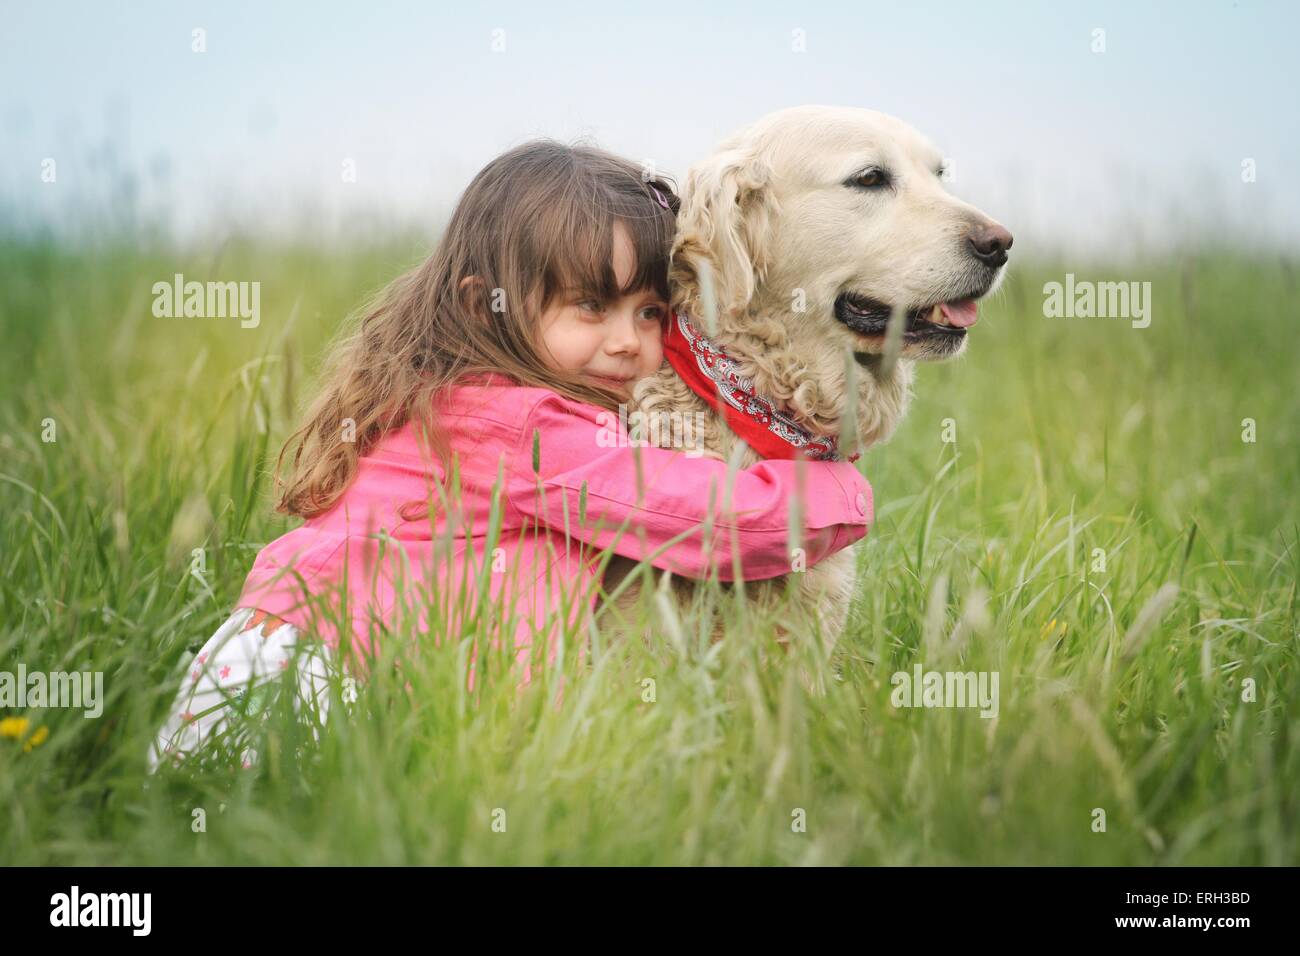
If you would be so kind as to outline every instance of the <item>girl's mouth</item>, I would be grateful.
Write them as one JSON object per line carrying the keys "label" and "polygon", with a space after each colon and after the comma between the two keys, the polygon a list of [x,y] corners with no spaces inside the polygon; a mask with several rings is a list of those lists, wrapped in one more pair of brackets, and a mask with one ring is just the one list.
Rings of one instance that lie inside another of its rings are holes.
{"label": "girl's mouth", "polygon": [[608,376],[598,375],[591,373],[585,373],[589,377],[617,387],[625,387],[632,381],[632,377],[621,378]]}

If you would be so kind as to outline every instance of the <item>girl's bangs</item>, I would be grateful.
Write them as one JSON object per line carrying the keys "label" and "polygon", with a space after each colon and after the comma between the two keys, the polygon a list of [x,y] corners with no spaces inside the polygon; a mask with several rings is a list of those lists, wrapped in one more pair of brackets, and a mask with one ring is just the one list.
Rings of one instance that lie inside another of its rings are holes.
{"label": "girl's bangs", "polygon": [[[603,301],[611,301],[643,289],[651,289],[668,302],[668,271],[674,225],[671,214],[664,210],[662,216],[650,211],[627,208],[627,204],[620,208],[603,210],[604,215],[594,215],[589,212],[568,217],[568,222],[553,235],[554,241],[545,271],[544,292],[546,305],[567,294],[593,295]],[[614,241],[618,224],[626,230],[631,245],[634,267],[627,283],[620,287],[613,263]]]}

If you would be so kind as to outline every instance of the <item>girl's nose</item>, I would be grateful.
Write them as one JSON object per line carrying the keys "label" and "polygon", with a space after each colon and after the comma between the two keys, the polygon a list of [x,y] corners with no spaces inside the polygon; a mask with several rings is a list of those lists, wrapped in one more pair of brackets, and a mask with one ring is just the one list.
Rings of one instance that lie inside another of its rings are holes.
{"label": "girl's nose", "polygon": [[626,316],[621,316],[611,332],[608,347],[610,351],[635,355],[639,352],[640,339],[636,331],[633,318]]}

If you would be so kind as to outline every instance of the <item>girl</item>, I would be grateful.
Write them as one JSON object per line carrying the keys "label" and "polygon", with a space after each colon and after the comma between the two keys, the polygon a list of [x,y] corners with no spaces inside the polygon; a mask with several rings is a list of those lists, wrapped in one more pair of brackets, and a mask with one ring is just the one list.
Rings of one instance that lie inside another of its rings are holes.
{"label": "girl", "polygon": [[667,276],[677,198],[664,180],[644,181],[638,166],[602,151],[539,140],[511,150],[488,164],[463,193],[436,251],[422,265],[392,283],[353,334],[335,349],[319,395],[281,452],[295,449],[278,510],[307,520],[260,551],[231,616],[199,652],[149,756],[152,769],[165,754],[178,757],[224,729],[227,707],[297,662],[299,692],[306,703],[325,711],[325,673],[337,657],[363,672],[378,635],[414,613],[418,633],[459,635],[476,620],[482,594],[496,607],[509,606],[523,685],[530,680],[531,647],[588,624],[598,593],[601,560],[615,553],[690,577],[731,580],[735,560],[748,580],[789,573],[787,510],[803,465],[803,544],[810,564],[864,537],[871,514],[871,489],[850,462],[768,460],[733,475],[727,511],[716,506],[729,479],[725,462],[609,439],[608,424],[636,380],[657,371],[663,360],[662,335],[670,316]]}

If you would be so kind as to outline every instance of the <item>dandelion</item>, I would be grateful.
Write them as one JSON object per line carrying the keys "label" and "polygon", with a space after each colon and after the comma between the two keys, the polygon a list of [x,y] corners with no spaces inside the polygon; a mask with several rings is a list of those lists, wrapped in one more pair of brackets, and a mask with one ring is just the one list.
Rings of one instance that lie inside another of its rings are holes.
{"label": "dandelion", "polygon": [[[17,740],[23,738],[30,726],[30,722],[27,718],[11,717],[0,719],[0,738],[5,737]],[[23,752],[28,752],[45,741],[49,735],[49,730],[47,726],[41,724],[23,743]]]}

